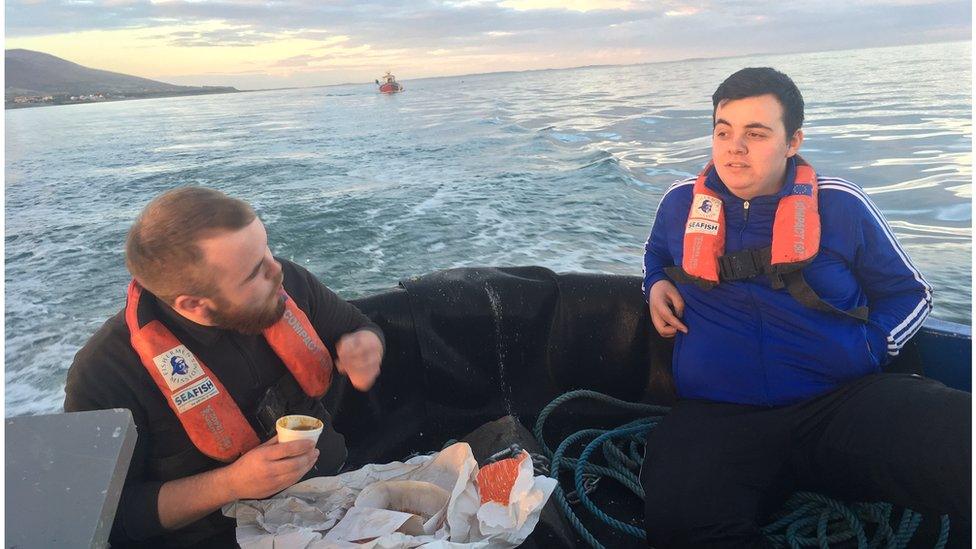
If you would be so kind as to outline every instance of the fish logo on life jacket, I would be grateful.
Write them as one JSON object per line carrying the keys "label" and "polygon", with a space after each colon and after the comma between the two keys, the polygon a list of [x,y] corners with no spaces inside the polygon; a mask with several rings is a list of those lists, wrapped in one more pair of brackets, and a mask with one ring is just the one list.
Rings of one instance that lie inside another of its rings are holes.
{"label": "fish logo on life jacket", "polygon": [[703,194],[695,193],[691,211],[689,218],[702,219],[714,222],[718,222],[722,205],[722,201],[718,198]]}
{"label": "fish logo on life jacket", "polygon": [[176,346],[161,354],[154,357],[153,361],[165,380],[171,391],[175,390],[203,376],[204,372],[195,356],[182,344]]}
{"label": "fish logo on life jacket", "polygon": [[186,362],[182,357],[176,356],[170,357],[170,362],[174,375],[180,375],[182,376],[188,374],[189,367]]}

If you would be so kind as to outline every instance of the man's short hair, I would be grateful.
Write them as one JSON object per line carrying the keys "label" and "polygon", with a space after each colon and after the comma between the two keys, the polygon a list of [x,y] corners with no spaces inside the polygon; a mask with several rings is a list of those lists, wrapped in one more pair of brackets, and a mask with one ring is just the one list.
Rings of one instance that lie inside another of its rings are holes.
{"label": "man's short hair", "polygon": [[216,235],[224,231],[234,231],[244,228],[257,217],[249,204],[212,189],[197,187],[180,187],[166,192],[151,201],[143,210],[129,231],[126,243],[126,266],[134,278],[145,288],[167,303],[172,304],[179,295],[213,297],[217,291],[216,281],[203,263],[203,252],[197,243],[202,239]]}
{"label": "man's short hair", "polygon": [[775,96],[783,108],[783,122],[785,127],[787,140],[791,139],[795,132],[802,126],[804,119],[804,103],[801,93],[793,81],[785,74],[769,67],[752,67],[738,70],[719,85],[712,97],[713,107],[713,126],[718,106],[724,101],[740,99],[770,94]]}

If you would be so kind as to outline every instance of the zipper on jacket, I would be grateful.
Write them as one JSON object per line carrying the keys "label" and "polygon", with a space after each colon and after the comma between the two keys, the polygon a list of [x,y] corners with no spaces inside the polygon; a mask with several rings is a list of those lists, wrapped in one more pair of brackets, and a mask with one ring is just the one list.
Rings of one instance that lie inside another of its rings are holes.
{"label": "zipper on jacket", "polygon": [[[765,354],[762,342],[764,341],[764,319],[756,298],[750,285],[747,282],[743,287],[751,302],[756,314],[758,329],[759,367],[761,371],[763,382],[761,389],[761,395],[762,405],[769,406],[769,387],[768,374],[764,358]],[[748,221],[750,205],[750,201],[744,199],[743,204],[743,223],[739,233],[739,240],[738,245],[743,247],[743,237]]]}
{"label": "zipper on jacket", "polygon": [[747,200],[743,202],[743,216],[744,214],[743,222],[740,228],[739,233],[739,240],[738,245],[742,247],[743,237],[744,233],[746,229],[748,221],[749,213],[750,202]]}
{"label": "zipper on jacket", "polygon": [[764,333],[764,317],[752,288],[746,285],[746,291],[749,298],[756,313],[758,332],[758,351],[759,355],[758,360],[763,380],[762,393],[761,397],[763,406],[770,406],[769,385],[769,379],[767,366],[765,360],[765,348],[763,344],[765,340]]}

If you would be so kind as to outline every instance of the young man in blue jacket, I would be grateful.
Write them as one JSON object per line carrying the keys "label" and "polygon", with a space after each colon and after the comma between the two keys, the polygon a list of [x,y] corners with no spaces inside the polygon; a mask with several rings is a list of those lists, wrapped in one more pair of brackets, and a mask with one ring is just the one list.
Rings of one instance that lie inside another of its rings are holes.
{"label": "young man in blue jacket", "polygon": [[859,186],[841,179],[821,176],[797,154],[803,142],[803,98],[789,76],[769,68],[746,68],[725,79],[713,96],[712,160],[698,177],[673,184],[664,195],[644,250],[644,290],[655,329],[664,337],[675,337],[672,371],[679,401],[649,437],[641,478],[646,494],[645,527],[653,547],[762,547],[761,523],[796,490],[811,490],[852,501],[887,501],[925,513],[951,515],[954,542],[969,540],[971,502],[971,395],[918,376],[879,373],[919,328],[932,307],[931,288],[896,240],[879,211]]}

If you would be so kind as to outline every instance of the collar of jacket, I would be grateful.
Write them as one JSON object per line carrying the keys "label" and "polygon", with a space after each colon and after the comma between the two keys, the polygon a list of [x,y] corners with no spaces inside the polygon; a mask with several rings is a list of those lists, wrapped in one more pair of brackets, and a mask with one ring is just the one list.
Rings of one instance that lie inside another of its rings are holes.
{"label": "collar of jacket", "polygon": [[[767,221],[771,223],[774,218],[780,199],[787,195],[795,180],[796,174],[796,161],[795,156],[787,159],[786,176],[783,186],[774,194],[755,197],[749,201],[749,222]],[[705,183],[706,187],[717,193],[723,202],[726,223],[730,226],[741,226],[745,221],[745,210],[743,205],[746,201],[732,194],[721,179],[713,165],[707,176]]]}
{"label": "collar of jacket", "polygon": [[143,299],[152,298],[152,306],[156,312],[156,317],[164,321],[166,325],[178,330],[195,341],[207,346],[212,346],[223,336],[232,331],[219,327],[202,325],[188,319],[177,312],[170,306],[149,292],[144,289]]}

